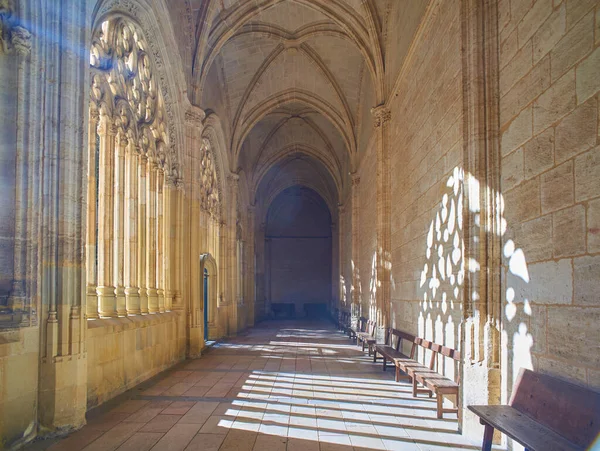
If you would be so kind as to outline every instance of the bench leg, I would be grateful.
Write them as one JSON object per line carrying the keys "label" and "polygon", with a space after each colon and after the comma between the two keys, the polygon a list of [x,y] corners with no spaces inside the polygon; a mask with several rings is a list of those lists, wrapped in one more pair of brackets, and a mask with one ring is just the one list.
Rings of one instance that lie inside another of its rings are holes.
{"label": "bench leg", "polygon": [[386,371],[387,360],[386,357],[383,357],[383,371]]}
{"label": "bench leg", "polygon": [[376,363],[377,356],[376,351],[376,349],[374,349],[373,352],[373,363]]}
{"label": "bench leg", "polygon": [[362,345],[362,351],[364,354],[365,348],[365,343],[363,340]]}
{"label": "bench leg", "polygon": [[397,365],[395,368],[395,381],[398,382],[399,382],[400,374],[399,375],[400,371],[400,369]]}
{"label": "bench leg", "polygon": [[487,424],[485,424],[485,426],[482,447],[482,451],[491,451],[494,429],[491,425]]}
{"label": "bench leg", "polygon": [[443,397],[441,394],[437,393],[436,395],[437,399],[437,418],[439,419],[443,419]]}

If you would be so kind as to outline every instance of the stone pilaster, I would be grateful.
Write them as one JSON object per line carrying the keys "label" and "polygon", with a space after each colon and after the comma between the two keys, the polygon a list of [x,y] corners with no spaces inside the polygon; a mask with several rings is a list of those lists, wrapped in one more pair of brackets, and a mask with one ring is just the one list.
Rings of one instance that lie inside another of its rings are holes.
{"label": "stone pilaster", "polygon": [[88,158],[87,181],[87,210],[86,233],[86,316],[90,319],[95,319],[99,317],[98,312],[98,299],[96,290],[97,286],[96,247],[96,227],[98,219],[97,208],[97,182],[96,165],[98,164],[97,157],[97,131],[99,120],[99,113],[96,105],[91,105],[90,109],[88,129]]}
{"label": "stone pilaster", "polygon": [[164,290],[164,301],[165,311],[171,311],[173,308],[173,283],[172,279],[175,253],[174,246],[176,242],[177,236],[176,230],[177,226],[177,219],[175,215],[176,189],[174,179],[165,173],[165,181],[163,189],[163,260],[164,280],[163,284]]}
{"label": "stone pilaster", "polygon": [[[465,204],[470,207],[464,209],[464,252],[465,270],[462,338],[463,362],[462,366],[460,404],[464,407],[471,404],[498,404],[501,399],[500,343],[501,305],[501,217],[500,178],[499,117],[498,4],[492,1],[462,0],[463,94],[463,112],[465,144],[464,164]],[[476,417],[463,407],[459,421],[459,428],[472,437],[480,436],[481,427]]]}
{"label": "stone pilaster", "polygon": [[114,208],[114,195],[113,191],[115,186],[114,173],[115,144],[116,128],[107,113],[101,110],[98,132],[100,141],[99,163],[98,222],[98,282],[97,291],[100,317],[117,317],[115,289],[113,284],[114,244],[113,226]]}
{"label": "stone pilaster", "polygon": [[140,302],[140,311],[142,315],[148,314],[147,265],[146,251],[148,238],[147,233],[147,199],[148,195],[147,190],[147,177],[149,162],[144,148],[139,158],[138,167],[138,214],[137,216],[138,232],[137,263]]}
{"label": "stone pilaster", "polygon": [[125,157],[125,170],[126,174],[125,195],[124,252],[125,257],[124,274],[124,279],[127,315],[139,315],[141,312],[138,280],[138,229],[139,225],[138,218],[139,209],[138,202],[138,190],[139,186],[138,175],[138,155],[134,144],[130,142]]}
{"label": "stone pilaster", "polygon": [[[45,123],[43,136],[30,135],[32,152],[37,146],[43,149],[43,181],[40,192],[41,227],[34,231],[39,253],[40,268],[38,272],[42,310],[46,320],[40,332],[41,344],[37,408],[37,428],[41,433],[67,430],[80,427],[85,423],[87,388],[87,356],[85,351],[86,323],[84,318],[86,293],[84,250],[86,242],[82,222],[84,218],[87,155],[87,124],[82,128],[82,118],[88,117],[89,104],[80,100],[87,99],[89,74],[85,52],[65,52],[62,42],[69,42],[76,49],[84,49],[89,38],[87,28],[81,26],[88,18],[86,5],[74,0],[63,0],[59,8],[44,8],[43,38],[36,36],[35,45],[39,44],[43,48],[35,50],[39,63],[44,69],[43,75],[35,74],[31,78],[41,77],[43,100],[35,95],[30,96],[39,121]],[[104,114],[104,149],[110,158],[114,157],[112,126]],[[110,274],[104,266],[103,282],[110,284]],[[61,36],[61,40],[45,38],[48,36]],[[110,198],[102,200],[108,206]]]}
{"label": "stone pilaster", "polygon": [[343,269],[344,259],[344,232],[345,222],[344,224],[345,206],[339,203],[338,208],[338,257],[337,280],[334,280],[334,286],[338,293],[338,301],[337,308],[340,310],[347,308],[344,293],[344,279],[343,275],[344,273]]}
{"label": "stone pilaster", "polygon": [[360,217],[359,199],[360,187],[360,176],[356,173],[352,173],[351,202],[352,212],[352,253],[351,257],[352,275],[351,310],[352,324],[357,324],[358,319],[361,315],[361,277],[359,269],[360,253],[360,229],[359,225]]}
{"label": "stone pilaster", "polygon": [[226,276],[228,279],[228,291],[229,303],[229,313],[228,317],[229,325],[229,335],[236,335],[238,327],[238,308],[236,288],[237,286],[237,273],[238,269],[237,254],[237,201],[239,185],[239,175],[231,173],[228,177],[229,201],[229,218],[227,232],[228,237],[226,262]]}
{"label": "stone pilaster", "polygon": [[124,130],[120,129],[116,136],[114,176],[114,212],[113,233],[114,237],[113,246],[114,257],[113,268],[113,282],[115,286],[116,306],[117,316],[126,316],[126,302],[124,280],[124,226],[125,222],[124,218],[125,212],[125,157],[126,149],[129,143]]}
{"label": "stone pilaster", "polygon": [[385,329],[391,324],[389,315],[390,307],[391,251],[391,207],[390,194],[391,186],[390,181],[389,158],[389,125],[391,117],[391,111],[386,107],[382,105],[372,109],[377,143],[376,149],[377,161],[377,255],[377,285],[376,294],[377,316],[377,341],[384,341]]}
{"label": "stone pilaster", "polygon": [[248,218],[248,231],[246,243],[247,243],[247,270],[244,276],[246,288],[247,323],[247,327],[253,327],[255,323],[255,274],[256,270],[255,265],[255,233],[256,223],[255,219],[256,215],[256,208],[254,205],[250,205],[247,212]]}
{"label": "stone pilaster", "polygon": [[147,201],[146,224],[146,279],[148,303],[148,313],[153,314],[158,313],[158,292],[156,286],[156,282],[157,226],[157,178],[156,161],[150,160],[147,169]]}
{"label": "stone pilaster", "polygon": [[156,220],[157,228],[156,238],[157,242],[156,255],[156,282],[158,301],[158,309],[159,313],[165,313],[164,284],[164,251],[163,246],[165,242],[164,235],[164,218],[163,214],[164,188],[164,173],[162,169],[158,168],[157,171],[157,196],[156,200],[157,216]]}

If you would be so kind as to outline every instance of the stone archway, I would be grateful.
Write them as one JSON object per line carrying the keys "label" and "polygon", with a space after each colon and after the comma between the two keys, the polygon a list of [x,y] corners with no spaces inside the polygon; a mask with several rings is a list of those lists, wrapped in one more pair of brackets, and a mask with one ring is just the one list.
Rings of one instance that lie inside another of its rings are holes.
{"label": "stone archway", "polygon": [[[217,313],[218,303],[218,268],[214,257],[209,253],[201,254],[200,261],[200,278],[201,282],[200,291],[201,295],[199,305],[201,306],[202,314],[201,320],[203,327],[208,327],[208,333],[203,332],[203,336],[205,336],[209,339],[215,339],[218,335],[218,317]],[[208,312],[204,311],[207,307]],[[204,292],[208,289],[208,293]]]}

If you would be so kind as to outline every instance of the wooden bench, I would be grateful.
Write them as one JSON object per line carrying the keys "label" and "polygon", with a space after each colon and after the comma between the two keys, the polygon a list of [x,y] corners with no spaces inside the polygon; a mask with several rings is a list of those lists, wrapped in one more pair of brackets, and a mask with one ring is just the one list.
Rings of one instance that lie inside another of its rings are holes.
{"label": "wooden bench", "polygon": [[[439,374],[439,356],[442,355],[442,362],[444,358],[450,358],[461,363],[461,357],[460,352],[451,348],[423,340],[421,345],[432,351],[429,368],[421,369],[415,366],[407,368],[407,374],[412,379],[413,387],[413,395],[417,396],[419,392],[427,392],[430,397],[435,393],[437,402],[437,416],[439,419],[443,418],[443,413],[456,413],[458,416],[459,394],[459,386],[460,378],[458,377],[456,382],[451,378]],[[443,408],[443,400],[445,396],[454,396],[454,408]],[[423,389],[418,388],[418,384],[423,385]]]}
{"label": "wooden bench", "polygon": [[509,437],[523,445],[528,451],[562,451],[592,449],[591,446],[596,439],[600,440],[600,393],[550,376],[521,368],[509,405],[481,406],[468,406],[468,409],[480,417],[480,422],[485,426],[482,450],[487,451],[491,450],[493,433],[496,428]]}
{"label": "wooden bench", "polygon": [[[459,383],[438,373],[436,369],[439,355],[460,361],[460,353],[455,350],[400,331],[392,331],[392,335],[398,336],[398,341],[406,340],[412,343],[409,356],[402,353],[402,347],[397,345],[395,351],[381,347],[375,350],[380,353],[387,352],[389,360],[394,362],[396,369],[396,381],[403,377],[407,378],[412,382],[413,390],[413,396],[417,397],[419,393],[426,393],[431,397],[436,393],[437,403],[437,417],[441,419],[446,412],[458,413],[458,408],[443,408],[443,397],[448,396],[455,396],[455,406],[458,406],[458,393]],[[422,364],[415,360],[417,346],[431,352],[428,365]],[[423,385],[421,389],[418,384]]]}
{"label": "wooden bench", "polygon": [[362,332],[366,331],[365,330],[367,319],[361,316],[357,319],[357,324],[351,324],[349,328],[348,327],[348,332],[349,338],[353,340],[356,339],[358,333]]}
{"label": "wooden bench", "polygon": [[[395,329],[388,329],[386,336],[386,344],[382,344],[376,345],[373,354],[373,361],[376,362],[378,352],[383,358],[383,371],[386,371],[388,361],[395,365],[395,379],[397,383],[402,377],[406,378],[406,375],[401,375],[399,364],[411,362],[418,363],[413,360],[415,349],[414,343],[416,338],[414,336]],[[403,354],[402,345],[404,341],[411,343],[411,350],[409,355]]]}
{"label": "wooden bench", "polygon": [[372,351],[372,347],[376,342],[374,336],[376,328],[376,322],[372,320],[368,320],[366,324],[366,330],[363,332],[358,332],[356,336],[357,344],[358,345],[362,343],[362,351],[364,352],[366,346],[368,346],[368,352],[370,357]]}

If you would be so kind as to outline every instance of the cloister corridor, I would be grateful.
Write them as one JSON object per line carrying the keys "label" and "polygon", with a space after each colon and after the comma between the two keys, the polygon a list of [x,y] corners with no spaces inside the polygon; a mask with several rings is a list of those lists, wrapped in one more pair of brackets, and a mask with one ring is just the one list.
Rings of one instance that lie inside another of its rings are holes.
{"label": "cloister corridor", "polygon": [[328,322],[306,321],[265,321],[241,336],[218,343],[199,359],[187,360],[88,413],[88,424],[81,430],[60,441],[48,440],[34,443],[28,450],[70,451],[147,450],[157,451],[196,450],[208,451],[261,450],[276,451],[420,450],[479,449],[458,433],[456,415],[447,415],[443,421],[436,418],[435,400],[425,397],[413,399],[410,384],[394,381],[392,368],[383,373],[380,360],[377,365],[351,341]]}

